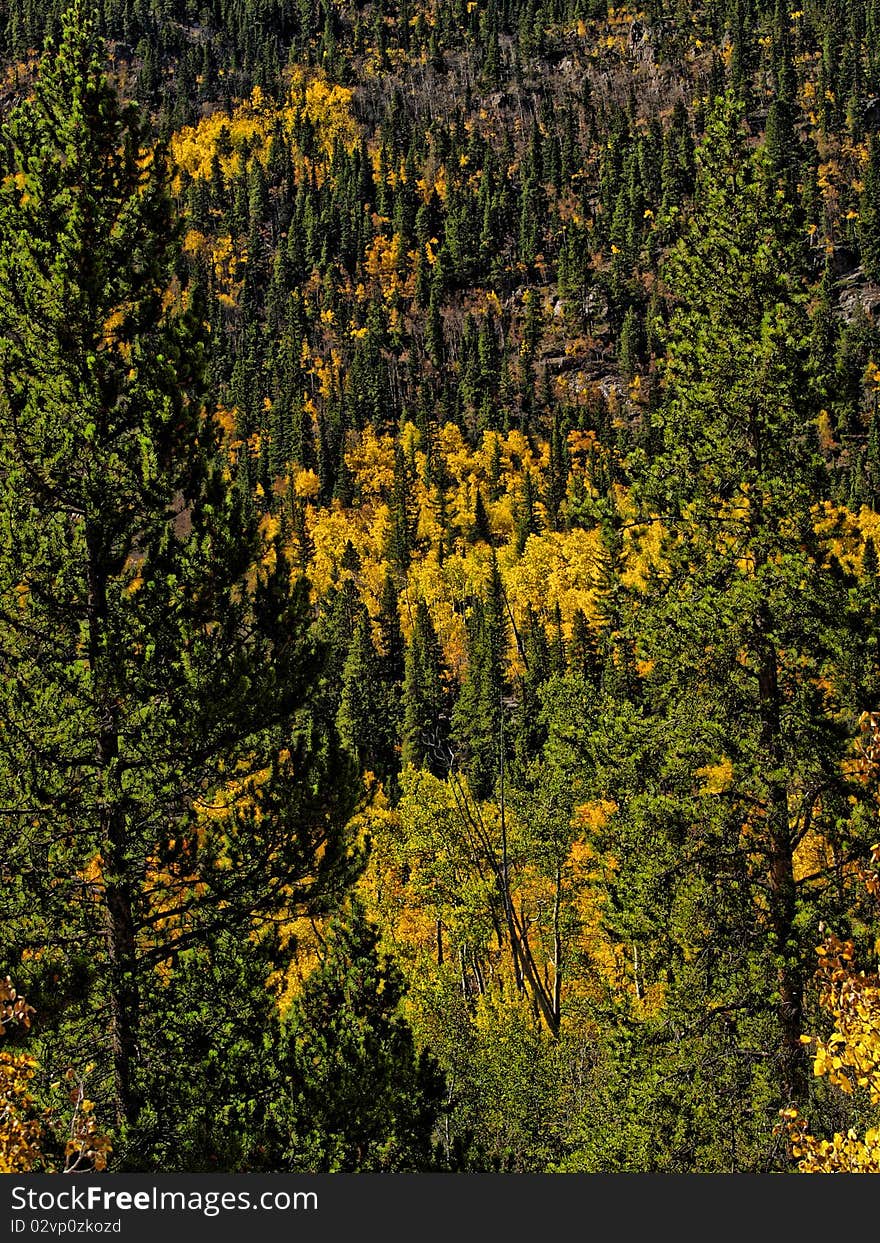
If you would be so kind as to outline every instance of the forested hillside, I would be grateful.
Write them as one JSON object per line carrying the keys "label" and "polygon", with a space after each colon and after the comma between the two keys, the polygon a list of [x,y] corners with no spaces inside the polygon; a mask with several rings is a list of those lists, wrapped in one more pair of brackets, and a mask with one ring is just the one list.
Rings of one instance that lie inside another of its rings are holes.
{"label": "forested hillside", "polygon": [[133,1170],[769,1171],[880,1168],[880,982],[876,977],[880,755],[880,0],[824,0],[799,9],[768,0],[611,7],[602,0],[99,0],[0,1],[0,1169]]}

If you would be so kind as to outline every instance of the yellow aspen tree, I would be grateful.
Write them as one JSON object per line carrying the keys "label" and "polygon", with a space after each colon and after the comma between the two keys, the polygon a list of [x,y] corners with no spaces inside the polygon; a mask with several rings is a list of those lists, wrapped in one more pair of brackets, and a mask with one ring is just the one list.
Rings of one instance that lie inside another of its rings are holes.
{"label": "yellow aspen tree", "polygon": [[[803,1035],[802,1043],[815,1046],[814,1072],[851,1097],[857,1090],[867,1091],[872,1106],[880,1106],[880,974],[855,970],[855,952],[853,942],[840,940],[831,933],[817,949],[819,959],[820,1005],[834,1017],[834,1028],[827,1040]],[[819,1139],[808,1133],[806,1120],[793,1108],[782,1111],[783,1123],[790,1139],[792,1155],[798,1159],[798,1169],[805,1173],[880,1173],[880,1121],[860,1135],[853,1127],[845,1133],[836,1132],[831,1139]],[[872,868],[863,870],[863,879],[871,896],[880,900],[880,848],[879,844],[872,852]]]}

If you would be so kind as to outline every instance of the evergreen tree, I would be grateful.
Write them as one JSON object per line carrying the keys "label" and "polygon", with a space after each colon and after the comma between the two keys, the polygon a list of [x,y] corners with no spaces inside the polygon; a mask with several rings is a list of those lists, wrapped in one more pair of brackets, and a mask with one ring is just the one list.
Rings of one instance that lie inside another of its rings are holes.
{"label": "evergreen tree", "polygon": [[352,899],[347,908],[330,922],[322,965],[308,978],[286,1024],[287,1055],[282,1064],[287,1073],[272,1109],[282,1149],[278,1168],[301,1172],[422,1172],[438,1166],[433,1132],[443,1110],[445,1080],[432,1054],[417,1052],[411,1029],[398,1010],[405,988],[402,973],[378,947],[378,930],[368,920],[360,903]]}
{"label": "evergreen tree", "polygon": [[399,1011],[405,985],[398,967],[377,949],[377,932],[354,899],[336,912],[326,929],[321,959],[283,1019],[265,977],[286,955],[277,933],[264,933],[260,941],[241,946],[232,933],[221,933],[212,948],[183,952],[175,973],[175,992],[180,1002],[170,1015],[157,988],[155,1009],[148,1019],[158,1056],[149,1069],[149,1108],[138,1131],[137,1150],[140,1165],[169,1172],[198,1172],[214,1168],[230,1172],[423,1171],[437,1167],[433,1129],[443,1113],[443,1077],[430,1054],[416,1051],[412,1031]]}
{"label": "evergreen tree", "polygon": [[519,503],[516,525],[515,544],[517,554],[522,557],[529,535],[540,533],[541,523],[537,509],[537,498],[535,486],[530,470],[526,469],[523,480],[522,493]]}
{"label": "evergreen tree", "polygon": [[595,689],[599,687],[602,675],[602,665],[599,654],[598,644],[584,612],[580,609],[576,609],[573,617],[571,639],[568,652],[568,662],[571,673],[582,678]]}
{"label": "evergreen tree", "polygon": [[486,596],[474,601],[468,624],[468,665],[451,721],[453,735],[462,765],[466,771],[475,797],[486,798],[490,796],[503,763],[504,699],[506,688],[506,655],[508,628],[503,588],[494,551]]}
{"label": "evergreen tree", "polygon": [[499,434],[493,434],[491,438],[491,446],[488,479],[490,500],[495,501],[499,500],[503,493],[502,474],[503,461],[502,456],[502,440]]}
{"label": "evergreen tree", "polygon": [[340,738],[357,760],[360,768],[372,772],[386,780],[392,775],[394,766],[393,750],[394,718],[390,712],[389,689],[382,677],[380,662],[373,643],[371,621],[365,608],[360,609],[350,647],[342,672],[342,686],[340,704],[336,720]]}
{"label": "evergreen tree", "polygon": [[445,770],[446,762],[445,751],[448,734],[448,727],[442,650],[426,603],[420,599],[417,604],[412,633],[406,652],[403,699],[402,764],[428,767],[440,776]]}
{"label": "evergreen tree", "polygon": [[534,609],[530,606],[526,614],[523,637],[523,651],[524,669],[520,681],[520,698],[513,751],[520,771],[525,771],[529,764],[538,754],[545,740],[545,732],[540,720],[541,692],[551,673],[550,649],[545,629]]}
{"label": "evergreen tree", "polygon": [[386,551],[391,562],[400,574],[405,574],[410,564],[415,538],[415,519],[412,475],[399,440],[395,445],[393,492],[391,500]]}
{"label": "evergreen tree", "polygon": [[381,640],[381,648],[380,657],[384,680],[391,688],[399,688],[404,676],[404,654],[405,648],[398,606],[398,593],[394,578],[387,572],[383,584],[378,623]]}
{"label": "evergreen tree", "polygon": [[616,935],[632,942],[630,967],[637,997],[663,981],[662,1019],[630,1028],[624,1044],[640,1067],[639,1110],[648,1109],[664,1075],[677,1076],[686,1063],[697,1091],[680,1093],[678,1109],[688,1118],[653,1160],[662,1168],[730,1168],[726,1141],[714,1121],[721,1113],[738,1138],[733,1168],[769,1168],[773,1161],[772,1122],[781,1103],[804,1098],[807,1073],[800,1038],[818,920],[842,900],[827,872],[799,872],[795,853],[807,834],[817,834],[837,858],[859,834],[859,811],[848,803],[842,769],[846,720],[832,688],[846,610],[839,582],[812,527],[809,507],[818,487],[805,368],[808,333],[805,298],[784,201],[767,202],[764,157],[748,153],[738,110],[728,98],[716,104],[699,154],[698,206],[664,273],[676,301],[668,337],[665,405],[657,417],[663,443],[641,483],[642,501],[664,520],[663,558],[642,594],[616,597],[623,636],[642,659],[642,707],[616,692],[605,698],[599,765],[606,797],[623,800],[606,828],[605,847],[620,865],[612,885]]}
{"label": "evergreen tree", "polygon": [[278,908],[324,901],[350,872],[341,827],[351,812],[351,778],[331,734],[316,737],[309,705],[320,678],[320,655],[308,633],[308,593],[292,581],[281,548],[275,548],[274,567],[246,578],[267,553],[239,488],[229,484],[203,401],[200,327],[165,298],[178,242],[161,154],[151,150],[135,108],[121,105],[104,74],[94,14],[76,0],[66,14],[61,44],[43,59],[33,95],[14,109],[6,124],[0,208],[0,660],[16,676],[2,680],[0,846],[6,869],[2,966],[54,998],[49,1047],[52,1062],[98,1063],[99,1092],[123,1135],[131,1135],[143,1105],[144,989],[158,966],[223,926],[247,932]]}
{"label": "evergreen tree", "polygon": [[865,274],[870,281],[880,284],[880,136],[874,135],[870,139],[868,165],[864,176],[863,187],[859,202],[859,239]]}
{"label": "evergreen tree", "polygon": [[618,360],[621,374],[626,381],[630,381],[634,378],[637,369],[640,350],[640,328],[637,314],[634,307],[630,307],[624,316],[618,348]]}
{"label": "evergreen tree", "polygon": [[488,516],[481,491],[478,488],[474,505],[474,514],[469,537],[472,543],[491,542],[491,529]]}
{"label": "evergreen tree", "polygon": [[326,670],[327,676],[323,699],[328,717],[334,719],[339,706],[343,672],[362,605],[353,578],[347,574],[338,585],[334,585],[323,600],[316,628],[317,635],[326,650]]}
{"label": "evergreen tree", "polygon": [[550,671],[551,675],[564,676],[566,668],[566,646],[564,638],[562,612],[558,600],[554,606],[552,631],[551,631],[549,651]]}

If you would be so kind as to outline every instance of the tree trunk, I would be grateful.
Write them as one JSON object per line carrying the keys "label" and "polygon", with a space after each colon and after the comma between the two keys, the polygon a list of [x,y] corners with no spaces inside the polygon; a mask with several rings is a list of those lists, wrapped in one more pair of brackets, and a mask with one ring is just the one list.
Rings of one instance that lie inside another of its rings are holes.
{"label": "tree trunk", "polygon": [[136,944],[130,864],[127,856],[126,823],[119,780],[119,708],[115,702],[107,665],[106,637],[108,626],[107,579],[99,534],[91,523],[87,523],[86,537],[87,555],[89,654],[95,702],[100,719],[95,751],[101,786],[98,810],[104,884],[104,912],[108,963],[107,978],[109,996],[110,1044],[113,1067],[113,1094],[116,1125],[121,1128],[135,1120],[139,1109],[133,1080],[136,1060],[139,998],[136,969]]}
{"label": "tree trunk", "polygon": [[139,998],[136,970],[136,946],[130,885],[125,878],[124,844],[113,822],[121,818],[111,813],[105,828],[104,839],[107,845],[105,894],[110,1020],[110,1042],[113,1065],[113,1086],[116,1123],[119,1128],[134,1122],[138,1112],[138,1101],[134,1081],[134,1073],[137,1057],[137,1034]]}
{"label": "tree trunk", "polygon": [[780,697],[776,653],[766,633],[767,619],[764,613],[760,618],[759,685],[761,735],[766,765],[771,775],[768,781],[768,832],[767,855],[769,869],[770,919],[776,953],[780,962],[778,973],[779,998],[777,1011],[782,1037],[780,1068],[781,1086],[787,1101],[802,1101],[806,1096],[807,1081],[800,1037],[803,1031],[803,968],[796,946],[795,918],[796,912],[796,889],[793,865],[793,849],[786,782],[780,775],[783,763],[781,744]]}

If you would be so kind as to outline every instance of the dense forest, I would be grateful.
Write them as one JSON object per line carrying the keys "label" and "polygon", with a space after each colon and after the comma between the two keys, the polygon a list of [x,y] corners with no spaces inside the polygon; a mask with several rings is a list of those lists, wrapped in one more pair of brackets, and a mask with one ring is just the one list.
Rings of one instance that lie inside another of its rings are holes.
{"label": "dense forest", "polygon": [[880,0],[710,0],[700,7],[655,0],[638,9],[589,0],[0,0],[0,1170],[657,1172],[880,1171],[880,556]]}

